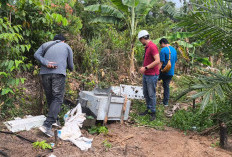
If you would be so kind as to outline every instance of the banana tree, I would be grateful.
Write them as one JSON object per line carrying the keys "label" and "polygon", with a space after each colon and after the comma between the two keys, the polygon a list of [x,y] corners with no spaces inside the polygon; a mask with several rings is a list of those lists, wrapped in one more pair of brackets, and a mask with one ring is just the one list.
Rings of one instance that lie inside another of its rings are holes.
{"label": "banana tree", "polygon": [[106,5],[98,4],[92,5],[85,7],[85,11],[90,11],[97,12],[101,13],[101,15],[91,20],[91,23],[105,23],[117,25],[121,26],[125,25],[129,28],[130,32],[131,52],[130,57],[130,75],[131,79],[135,76],[134,57],[135,47],[136,35],[136,31],[137,25],[139,20],[145,17],[149,12],[156,2],[156,0],[110,0],[110,5]]}
{"label": "banana tree", "polygon": [[190,39],[194,37],[194,34],[190,32],[176,32],[166,36],[162,37],[155,40],[154,41],[155,44],[158,44],[161,38],[167,38],[170,42],[171,45],[175,46],[178,51],[181,55],[183,59],[187,62],[190,67],[193,68],[194,63],[196,62],[200,63],[204,65],[210,66],[211,64],[208,58],[202,58],[198,56],[200,55],[195,54],[196,52],[196,48],[198,48],[202,46],[205,42],[201,40],[200,40],[193,42],[189,42],[189,38]]}

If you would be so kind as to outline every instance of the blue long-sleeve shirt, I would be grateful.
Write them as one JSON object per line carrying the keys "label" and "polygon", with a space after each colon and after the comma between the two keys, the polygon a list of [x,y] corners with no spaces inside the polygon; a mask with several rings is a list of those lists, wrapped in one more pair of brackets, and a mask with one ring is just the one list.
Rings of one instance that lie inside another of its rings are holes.
{"label": "blue long-sleeve shirt", "polygon": [[[174,47],[170,46],[169,46],[171,53],[171,59],[170,57],[171,65],[171,70],[170,68],[169,72],[165,73],[162,74],[166,75],[169,75],[174,76],[175,66],[176,61],[177,63],[177,53]],[[160,61],[164,63],[162,65],[162,69],[167,65],[169,58],[169,51],[168,47],[164,47],[164,49],[163,47],[160,53]]]}
{"label": "blue long-sleeve shirt", "polygon": [[[48,49],[45,55],[44,56],[44,51],[46,48],[48,46],[54,42],[57,42],[55,41],[50,41],[41,45],[34,55],[35,59],[41,63],[40,75],[41,74],[62,74],[66,76],[66,71],[67,67],[70,71],[73,71],[74,67],[73,62],[73,54],[72,50],[69,45],[63,42],[60,42],[54,45]],[[57,68],[56,69],[48,68],[47,66],[49,62],[56,62],[57,66]]]}

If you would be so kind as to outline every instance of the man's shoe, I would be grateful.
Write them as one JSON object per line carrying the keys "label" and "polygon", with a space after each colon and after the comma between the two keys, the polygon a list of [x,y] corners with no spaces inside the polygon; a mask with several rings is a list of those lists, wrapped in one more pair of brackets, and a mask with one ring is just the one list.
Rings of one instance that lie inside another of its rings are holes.
{"label": "man's shoe", "polygon": [[154,121],[156,118],[156,113],[151,113],[151,116],[150,121]]}
{"label": "man's shoe", "polygon": [[140,116],[144,116],[150,113],[149,112],[148,110],[144,110],[146,111],[139,114]]}
{"label": "man's shoe", "polygon": [[47,130],[47,127],[43,125],[44,126],[39,127],[39,128],[44,134]]}
{"label": "man's shoe", "polygon": [[52,137],[54,136],[54,131],[53,133],[52,129],[48,129],[45,133],[47,136]]}
{"label": "man's shoe", "polygon": [[53,137],[54,136],[54,132],[53,134],[52,129],[47,127],[43,125],[43,126],[39,127],[39,129],[45,134],[50,137]]}
{"label": "man's shoe", "polygon": [[56,120],[56,122],[52,124],[52,126],[61,127],[61,124],[59,120]]}

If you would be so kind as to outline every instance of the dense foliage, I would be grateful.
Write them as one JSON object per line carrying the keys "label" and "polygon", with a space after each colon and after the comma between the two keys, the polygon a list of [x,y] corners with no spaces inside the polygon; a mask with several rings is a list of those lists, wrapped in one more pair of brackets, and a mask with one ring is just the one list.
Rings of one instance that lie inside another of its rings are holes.
{"label": "dense foliage", "polygon": [[[38,66],[33,57],[34,53],[42,43],[53,39],[54,35],[58,33],[64,34],[74,53],[75,71],[68,74],[66,98],[75,101],[79,90],[84,89],[90,90],[97,85],[104,87],[114,84],[126,83],[127,84],[141,84],[141,79],[136,70],[143,64],[144,48],[136,37],[138,31],[144,29],[148,30],[153,41],[159,46],[158,41],[163,37],[169,38],[170,43],[178,52],[178,64],[175,71],[179,79],[174,78],[174,84],[171,88],[171,98],[184,96],[185,100],[197,99],[199,103],[195,111],[187,110],[178,111],[169,122],[171,126],[185,130],[196,128],[200,131],[217,124],[217,118],[229,124],[232,119],[230,115],[232,101],[231,62],[232,24],[231,13],[232,3],[228,0],[206,0],[200,1],[194,0],[184,1],[185,5],[178,9],[170,2],[150,0],[84,0],[80,1],[74,0],[51,1],[47,0],[5,0],[0,3],[0,72],[0,118],[10,118],[27,114],[36,114],[32,109],[39,108],[38,97],[40,91],[38,85]],[[132,109],[131,118],[138,124],[158,128],[162,128],[169,123],[164,115],[164,108],[159,107],[158,121],[152,123],[147,121],[149,117],[138,117],[137,113],[144,109],[143,102],[136,102]],[[43,99],[43,95],[39,98]]]}

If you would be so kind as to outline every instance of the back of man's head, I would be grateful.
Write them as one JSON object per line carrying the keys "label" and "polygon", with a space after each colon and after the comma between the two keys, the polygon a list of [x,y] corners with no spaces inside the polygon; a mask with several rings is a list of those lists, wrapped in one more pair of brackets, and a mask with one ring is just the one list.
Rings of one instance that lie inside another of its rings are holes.
{"label": "back of man's head", "polygon": [[66,39],[62,34],[58,34],[56,35],[55,36],[53,40],[55,40],[53,41],[58,40],[65,41]]}
{"label": "back of man's head", "polygon": [[166,38],[162,38],[159,42],[160,44],[164,43],[162,44],[169,44],[168,40]]}

